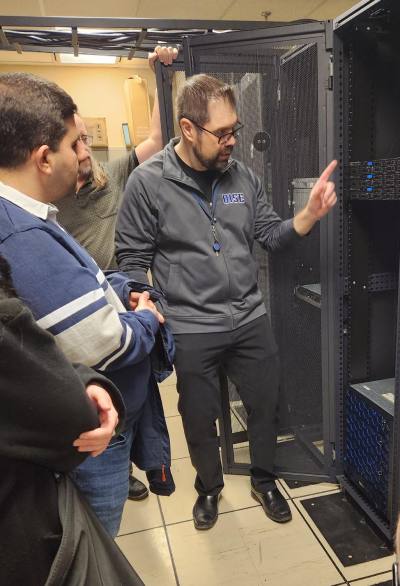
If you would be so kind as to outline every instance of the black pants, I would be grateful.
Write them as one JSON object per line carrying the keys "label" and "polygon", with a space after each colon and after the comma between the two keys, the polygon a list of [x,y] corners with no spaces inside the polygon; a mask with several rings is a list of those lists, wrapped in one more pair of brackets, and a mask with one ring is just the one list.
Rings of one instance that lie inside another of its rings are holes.
{"label": "black pants", "polygon": [[199,495],[217,495],[224,486],[220,459],[216,423],[221,410],[221,401],[218,368],[222,364],[230,380],[236,387],[248,415],[248,433],[251,463],[250,473],[253,486],[258,492],[266,492],[274,487],[275,476],[273,470],[276,448],[278,424],[279,361],[277,348],[268,317],[265,315],[233,331],[207,334],[183,334],[174,336],[177,352],[176,358],[177,386],[179,397],[178,409],[182,417],[185,434],[192,463],[197,472],[195,487]]}

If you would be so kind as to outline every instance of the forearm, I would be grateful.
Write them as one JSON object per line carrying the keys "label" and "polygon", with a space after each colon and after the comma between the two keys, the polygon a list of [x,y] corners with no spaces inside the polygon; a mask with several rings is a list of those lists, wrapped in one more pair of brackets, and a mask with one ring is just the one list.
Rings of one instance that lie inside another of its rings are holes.
{"label": "forearm", "polygon": [[308,206],[305,206],[294,218],[294,228],[300,236],[304,236],[308,234],[316,223],[317,223],[319,219],[316,215],[309,211]]}
{"label": "forearm", "polygon": [[142,163],[158,152],[163,149],[163,145],[160,113],[158,95],[158,93],[156,89],[154,100],[154,105],[151,119],[150,134],[148,138],[137,146],[135,150],[138,161]]}

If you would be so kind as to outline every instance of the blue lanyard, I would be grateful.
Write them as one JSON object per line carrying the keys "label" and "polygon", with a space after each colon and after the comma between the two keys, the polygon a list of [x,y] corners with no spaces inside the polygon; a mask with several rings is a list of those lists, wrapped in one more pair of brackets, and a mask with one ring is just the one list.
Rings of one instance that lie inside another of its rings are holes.
{"label": "blue lanyard", "polygon": [[213,196],[213,203],[211,215],[204,205],[200,197],[194,192],[190,192],[200,206],[209,219],[211,225],[213,236],[213,249],[217,256],[218,256],[221,248],[217,236],[215,226],[216,220],[215,216],[215,212],[219,190],[219,186],[217,186],[214,191]]}

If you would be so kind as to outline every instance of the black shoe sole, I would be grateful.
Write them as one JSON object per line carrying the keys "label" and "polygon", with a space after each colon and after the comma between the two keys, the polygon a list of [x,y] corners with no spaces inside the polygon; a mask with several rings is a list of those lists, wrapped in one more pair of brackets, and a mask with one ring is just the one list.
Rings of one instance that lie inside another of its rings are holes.
{"label": "black shoe sole", "polygon": [[288,516],[284,517],[278,518],[272,515],[265,505],[263,501],[258,497],[256,493],[254,493],[252,489],[251,491],[251,495],[253,499],[260,503],[267,517],[275,522],[280,523],[286,523],[292,520],[292,516],[291,511]]}
{"label": "black shoe sole", "polygon": [[195,528],[200,531],[206,531],[211,529],[214,527],[218,520],[218,515],[217,518],[212,522],[214,523],[204,526],[206,525],[199,525],[197,524],[195,519],[193,518]]}
{"label": "black shoe sole", "polygon": [[147,491],[137,496],[131,496],[129,493],[128,500],[135,501],[141,501],[145,499],[149,496],[149,490],[145,490]]}

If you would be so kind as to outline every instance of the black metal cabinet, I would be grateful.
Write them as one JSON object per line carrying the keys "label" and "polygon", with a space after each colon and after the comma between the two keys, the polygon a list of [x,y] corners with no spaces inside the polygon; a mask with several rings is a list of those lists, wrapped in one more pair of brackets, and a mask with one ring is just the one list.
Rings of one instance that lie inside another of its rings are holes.
{"label": "black metal cabinet", "polygon": [[362,2],[334,21],[334,60],[335,146],[340,163],[341,223],[338,246],[341,279],[345,284],[345,294],[342,299],[337,343],[342,349],[341,384],[337,392],[341,413],[337,436],[340,443],[343,466],[339,482],[388,538],[394,534],[399,506],[399,405],[398,396],[399,356],[398,290],[400,238],[400,189],[397,185],[400,174],[400,110],[398,98],[400,87],[399,69],[400,65],[399,37],[400,13],[397,3],[390,0]]}

